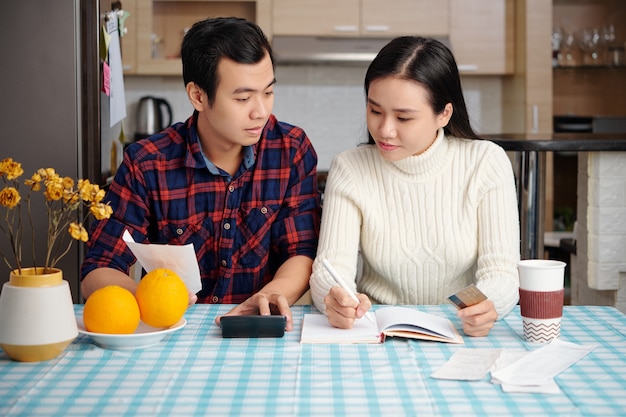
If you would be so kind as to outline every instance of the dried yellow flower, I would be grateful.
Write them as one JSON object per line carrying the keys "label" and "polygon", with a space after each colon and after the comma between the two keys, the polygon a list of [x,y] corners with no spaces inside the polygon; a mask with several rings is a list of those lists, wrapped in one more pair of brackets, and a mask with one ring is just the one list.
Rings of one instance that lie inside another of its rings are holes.
{"label": "dried yellow flower", "polygon": [[68,177],[64,177],[62,181],[62,184],[63,188],[68,189],[72,189],[74,185],[74,181],[72,178]]}
{"label": "dried yellow flower", "polygon": [[89,180],[79,180],[78,183],[78,187],[81,199],[85,201],[90,201],[92,189],[91,184]]}
{"label": "dried yellow flower", "polygon": [[81,225],[78,224],[74,222],[73,222],[71,223],[70,223],[68,231],[73,239],[78,240],[85,242],[89,241],[88,240],[88,233],[86,229]]}
{"label": "dried yellow flower", "polygon": [[13,180],[17,178],[23,174],[23,170],[20,163],[16,162],[11,158],[6,158],[0,162],[0,176],[6,175],[8,180]]}
{"label": "dried yellow flower", "polygon": [[94,188],[93,199],[91,200],[95,203],[100,203],[104,198],[106,194],[105,191],[106,190],[100,189],[98,185],[95,185]]}
{"label": "dried yellow flower", "polygon": [[[9,237],[16,265],[12,266],[7,254],[0,252],[0,258],[12,269],[22,269],[22,237],[24,233],[22,229],[25,225],[33,225],[30,207],[32,193],[44,190],[45,203],[48,220],[47,236],[48,247],[43,268],[52,268],[69,250],[72,241],[64,242],[61,237],[66,229],[71,238],[85,242],[89,239],[88,233],[82,223],[90,214],[99,220],[109,218],[112,213],[111,206],[102,202],[106,193],[97,185],[81,179],[76,183],[72,178],[59,176],[53,168],[38,169],[24,184],[28,188],[28,192],[24,197],[20,195],[18,178],[24,173],[21,164],[9,157],[0,161],[0,181],[6,185],[0,192],[0,229]],[[27,213],[30,221],[23,221],[22,201],[28,206]],[[42,265],[34,260],[36,266]],[[86,210],[78,210],[83,206]]]}
{"label": "dried yellow flower", "polygon": [[25,185],[29,186],[34,191],[39,191],[41,188],[41,183],[42,179],[40,174],[38,173],[34,173],[29,180],[25,180]]}
{"label": "dried yellow flower", "polygon": [[67,189],[67,188],[63,190],[63,202],[71,206],[79,202],[80,198],[79,194],[74,190],[72,189]]}
{"label": "dried yellow flower", "polygon": [[6,187],[0,191],[0,205],[1,205],[10,209],[15,207],[19,203],[21,198],[16,188],[12,187]]}
{"label": "dried yellow flower", "polygon": [[54,201],[60,200],[63,196],[63,187],[61,183],[52,181],[47,183],[46,190],[44,194],[47,200]]}
{"label": "dried yellow flower", "polygon": [[109,218],[112,213],[112,208],[107,204],[99,203],[95,203],[97,204],[93,204],[90,208],[90,211],[94,216],[97,220],[102,220],[108,218]]}

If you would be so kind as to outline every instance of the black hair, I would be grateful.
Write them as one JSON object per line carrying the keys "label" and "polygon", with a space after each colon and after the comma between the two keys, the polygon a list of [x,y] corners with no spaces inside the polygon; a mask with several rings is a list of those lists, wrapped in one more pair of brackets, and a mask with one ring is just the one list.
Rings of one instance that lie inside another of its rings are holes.
{"label": "black hair", "polygon": [[[448,124],[444,129],[445,134],[461,138],[480,139],[471,127],[464,99],[457,65],[452,53],[443,43],[434,39],[414,36],[402,36],[394,39],[383,47],[368,67],[364,83],[366,98],[372,81],[389,76],[416,82],[426,89],[431,106],[435,114],[439,114],[444,110],[447,103],[452,103],[453,112]],[[372,136],[368,131],[369,139],[368,143],[374,143]]]}
{"label": "black hair", "polygon": [[227,58],[241,64],[254,64],[260,62],[268,53],[272,62],[272,66],[275,67],[272,50],[268,40],[258,25],[245,19],[233,17],[226,17],[222,18],[210,18],[194,23],[184,36],[181,48],[181,56],[183,71],[183,79],[185,86],[189,83],[194,82],[207,94],[210,106],[214,103],[219,82],[217,70],[220,59]]}

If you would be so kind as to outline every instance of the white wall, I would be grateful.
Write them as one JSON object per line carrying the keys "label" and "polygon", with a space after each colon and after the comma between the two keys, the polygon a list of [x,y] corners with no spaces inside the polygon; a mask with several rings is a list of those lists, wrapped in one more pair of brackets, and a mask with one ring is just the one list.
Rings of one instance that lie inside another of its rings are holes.
{"label": "white wall", "polygon": [[[277,66],[276,74],[275,101],[274,112],[279,119],[302,127],[310,138],[318,154],[319,159],[318,170],[328,170],[333,157],[343,150],[349,149],[366,140],[365,109],[363,82],[366,66],[297,65],[291,66]],[[184,121],[193,110],[187,99],[181,77],[135,76],[125,76],[127,108],[127,118],[124,122],[126,135],[131,139],[135,132],[137,103],[142,96],[149,95],[165,98],[173,105],[174,121]],[[474,128],[480,133],[502,133],[502,94],[501,77],[464,77],[462,81],[467,105]]]}

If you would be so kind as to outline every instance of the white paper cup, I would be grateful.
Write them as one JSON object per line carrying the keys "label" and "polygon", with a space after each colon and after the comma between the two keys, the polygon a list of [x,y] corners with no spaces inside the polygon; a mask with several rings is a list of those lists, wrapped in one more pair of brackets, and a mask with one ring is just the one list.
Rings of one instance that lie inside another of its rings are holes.
{"label": "white paper cup", "polygon": [[522,318],[524,339],[530,342],[541,343],[547,343],[560,336],[560,326],[562,314],[564,291],[564,273],[566,264],[560,261],[539,259],[521,260],[518,266],[520,285],[520,307]]}
{"label": "white paper cup", "polygon": [[518,270],[519,274],[520,288],[531,291],[556,291],[564,288],[564,272],[566,263],[561,261],[540,259],[521,260],[518,264]]}

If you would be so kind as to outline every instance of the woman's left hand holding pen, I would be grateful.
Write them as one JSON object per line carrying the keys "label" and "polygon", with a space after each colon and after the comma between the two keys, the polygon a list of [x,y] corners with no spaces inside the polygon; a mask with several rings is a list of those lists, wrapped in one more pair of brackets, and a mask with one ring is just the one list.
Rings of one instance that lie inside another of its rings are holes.
{"label": "woman's left hand holding pen", "polygon": [[371,309],[371,303],[366,294],[356,294],[360,302],[358,303],[350,296],[346,290],[339,286],[333,286],[324,299],[329,323],[335,327],[348,329],[353,327],[355,320],[360,319]]}

